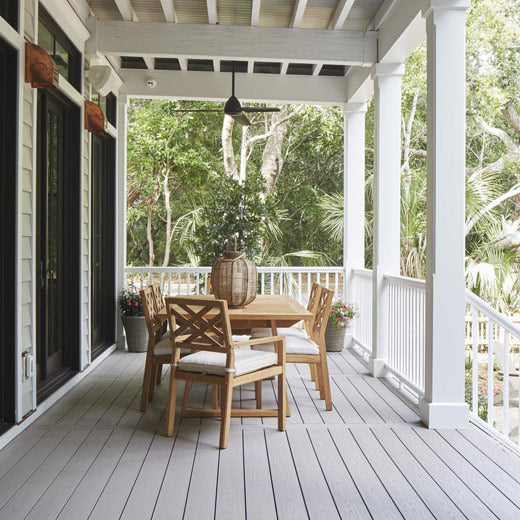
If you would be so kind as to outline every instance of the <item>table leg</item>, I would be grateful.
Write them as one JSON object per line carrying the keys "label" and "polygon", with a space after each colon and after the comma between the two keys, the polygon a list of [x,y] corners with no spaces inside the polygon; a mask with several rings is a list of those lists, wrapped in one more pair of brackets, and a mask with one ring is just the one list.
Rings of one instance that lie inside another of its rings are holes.
{"label": "table leg", "polygon": [[[287,417],[290,417],[290,408],[288,398],[288,386],[286,382],[286,389],[285,396],[286,404],[285,402],[286,408],[286,413]],[[271,320],[271,327],[273,337],[278,335],[277,331],[277,327],[276,320]]]}

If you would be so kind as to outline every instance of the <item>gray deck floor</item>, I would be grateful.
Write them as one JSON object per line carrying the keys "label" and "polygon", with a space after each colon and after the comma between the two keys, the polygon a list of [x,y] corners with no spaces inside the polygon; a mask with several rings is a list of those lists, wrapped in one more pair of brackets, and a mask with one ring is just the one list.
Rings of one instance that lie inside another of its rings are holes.
{"label": "gray deck floor", "polygon": [[[288,366],[289,395],[292,411],[286,433],[276,431],[276,419],[233,419],[228,450],[218,451],[219,420],[182,419],[173,438],[161,436],[166,401],[167,377],[162,381],[155,398],[144,415],[138,411],[144,355],[115,352],[0,453],[0,519],[8,519],[174,519],[292,519],[419,518],[520,519],[520,459],[474,427],[461,431],[435,431],[423,429],[413,408],[392,390],[391,385],[368,376],[364,367],[351,352],[329,355],[334,409],[328,413],[309,380],[307,367]],[[234,406],[254,407],[253,387],[244,387],[234,395]],[[263,391],[265,407],[275,405],[275,385],[266,380]],[[201,384],[194,389],[193,403],[202,407],[209,394]]]}

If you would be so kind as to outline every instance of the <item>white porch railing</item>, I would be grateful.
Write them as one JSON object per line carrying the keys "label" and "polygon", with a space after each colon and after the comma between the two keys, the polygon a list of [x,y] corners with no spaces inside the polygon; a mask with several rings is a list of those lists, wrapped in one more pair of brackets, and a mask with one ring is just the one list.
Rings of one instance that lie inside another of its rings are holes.
{"label": "white porch railing", "polygon": [[[289,294],[305,306],[313,282],[317,282],[335,291],[335,297],[344,299],[344,269],[340,267],[258,267],[258,294]],[[158,281],[165,295],[207,294],[208,290],[211,267],[125,267],[125,277],[127,287],[133,286],[139,290],[151,283]]]}
{"label": "white porch railing", "polygon": [[[510,441],[520,445],[519,425],[520,421],[519,395],[520,379],[520,359],[518,345],[520,341],[520,329],[507,317],[498,312],[471,291],[466,290],[466,299],[468,310],[472,317],[471,340],[471,347],[466,349],[466,400],[470,402],[471,411],[475,419],[486,422],[488,426],[498,431]],[[483,340],[482,334],[486,334],[487,352],[479,352],[479,346]],[[487,321],[487,328],[479,327],[479,322]]]}
{"label": "white porch railing", "polygon": [[424,343],[425,333],[425,284],[424,280],[399,276],[384,276],[388,301],[388,349],[387,368],[400,382],[405,384],[419,396],[424,396],[424,357],[425,347]]}
{"label": "white porch railing", "polygon": [[367,354],[372,353],[372,271],[368,269],[353,269],[351,281],[352,285],[350,300],[357,305],[359,311],[359,315],[355,322],[355,329],[353,339],[356,344]]}

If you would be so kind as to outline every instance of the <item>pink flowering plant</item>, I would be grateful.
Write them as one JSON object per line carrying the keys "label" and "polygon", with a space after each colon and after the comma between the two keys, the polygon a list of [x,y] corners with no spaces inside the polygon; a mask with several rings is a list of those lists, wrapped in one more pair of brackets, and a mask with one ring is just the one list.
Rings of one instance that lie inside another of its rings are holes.
{"label": "pink flowering plant", "polygon": [[119,306],[121,310],[123,316],[144,316],[144,312],[140,296],[136,289],[132,287],[132,288],[121,292],[118,299]]}
{"label": "pink flowering plant", "polygon": [[359,315],[357,306],[355,304],[347,303],[341,300],[337,300],[337,301],[333,303],[328,319],[329,323],[335,327],[340,329],[348,327],[351,321]]}

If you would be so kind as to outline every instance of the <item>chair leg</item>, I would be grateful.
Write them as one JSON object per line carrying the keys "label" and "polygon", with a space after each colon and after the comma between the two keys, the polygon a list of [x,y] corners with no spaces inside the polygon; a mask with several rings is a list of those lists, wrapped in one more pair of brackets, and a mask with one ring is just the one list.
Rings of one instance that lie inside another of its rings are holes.
{"label": "chair leg", "polygon": [[187,380],[186,379],[183,397],[181,411],[181,417],[183,416],[185,411],[187,408],[189,400],[189,396],[192,384],[192,382]]}
{"label": "chair leg", "polygon": [[255,388],[256,408],[261,410],[262,406],[262,382],[261,380],[255,382]]}
{"label": "chair leg", "polygon": [[157,367],[156,385],[157,385],[161,382],[162,374],[162,369],[163,365],[162,364],[158,364]]}
{"label": "chair leg", "polygon": [[278,402],[278,427],[279,431],[285,431],[286,427],[286,416],[288,413],[288,404],[286,383],[285,370],[278,377],[278,393],[279,397]]}
{"label": "chair leg", "polygon": [[316,367],[319,384],[319,390],[320,398],[321,400],[325,399],[325,394],[323,382],[323,375],[322,364],[320,363],[316,365]]}
{"label": "chair leg", "polygon": [[156,385],[157,375],[158,365],[153,363],[151,371],[151,375],[149,385],[148,400],[150,403],[153,399],[154,394]]}
{"label": "chair leg", "polygon": [[232,382],[232,375],[226,375],[226,381],[223,386],[222,390],[221,409],[221,418],[220,441],[219,445],[220,449],[225,449],[228,445],[232,400],[233,387]]}
{"label": "chair leg", "polygon": [[174,431],[175,412],[176,404],[177,383],[177,379],[175,377],[175,371],[172,366],[170,373],[170,377],[168,397],[168,404],[166,416],[166,436],[172,436]]}
{"label": "chair leg", "polygon": [[291,416],[290,407],[289,403],[288,396],[287,382],[285,382],[285,391],[284,396],[286,412],[286,417],[290,417]]}
{"label": "chair leg", "polygon": [[145,411],[149,401],[149,398],[150,380],[151,382],[153,363],[151,357],[147,355],[143,380],[142,392],[140,409],[141,413]]}
{"label": "chair leg", "polygon": [[316,364],[310,364],[310,368],[312,372],[313,376],[313,380],[315,384],[315,388],[316,390],[320,390],[320,379],[318,375],[318,370]]}
{"label": "chair leg", "polygon": [[321,355],[321,360],[320,367],[321,365],[322,378],[320,384],[320,388],[323,388],[326,407],[327,412],[332,410],[332,404],[330,386],[330,379],[328,369],[328,363],[326,353]]}
{"label": "chair leg", "polygon": [[214,384],[216,385],[212,385],[212,409],[218,409],[219,407],[219,385]]}

